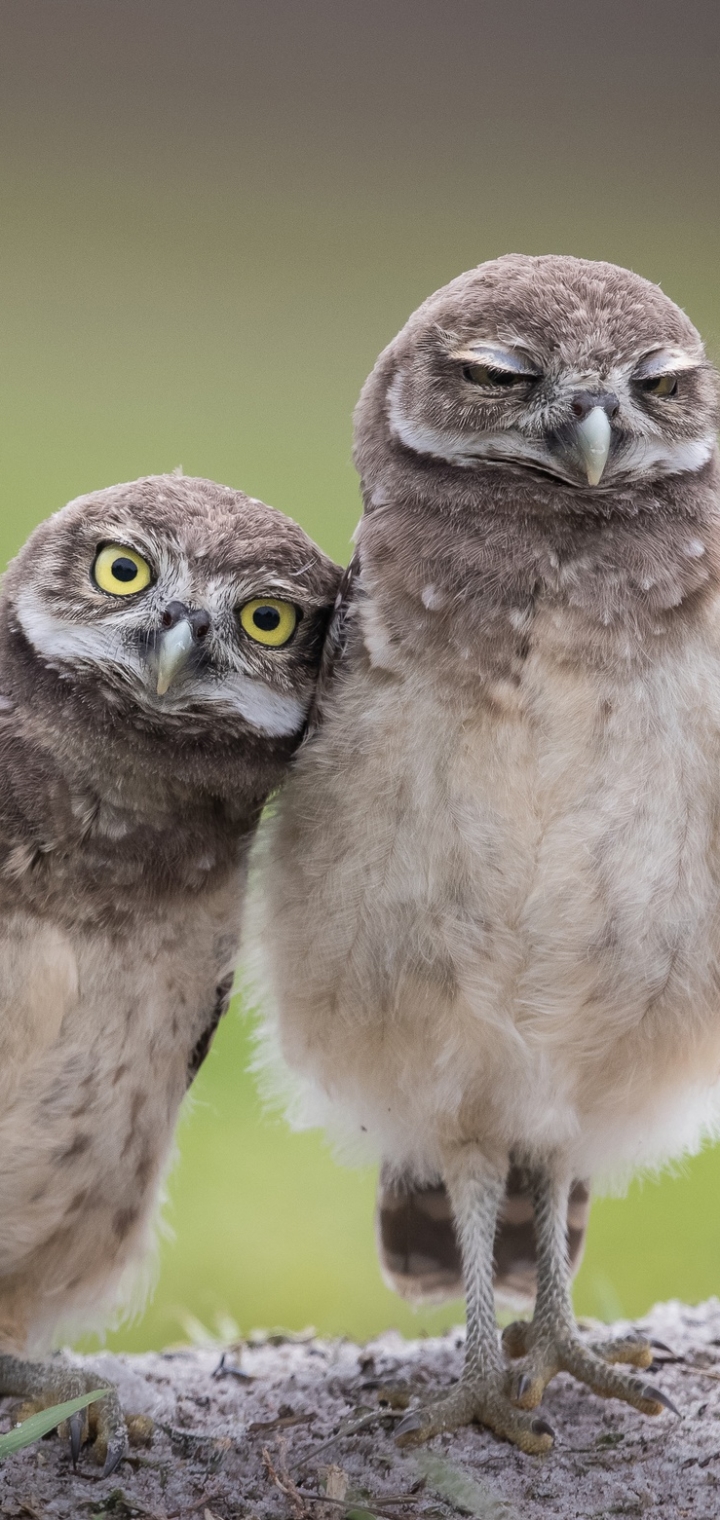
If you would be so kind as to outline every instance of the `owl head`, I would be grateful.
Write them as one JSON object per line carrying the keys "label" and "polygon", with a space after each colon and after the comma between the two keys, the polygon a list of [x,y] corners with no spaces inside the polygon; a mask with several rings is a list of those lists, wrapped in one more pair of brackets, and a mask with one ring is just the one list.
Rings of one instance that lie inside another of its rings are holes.
{"label": "owl head", "polygon": [[714,456],[718,413],[718,380],[691,321],[655,284],[614,265],[566,257],[508,255],[463,274],[425,301],[381,356],[364,389],[357,409],[356,458],[363,480],[368,510],[383,504],[402,482],[420,500],[463,472],[468,500],[479,471],[487,482],[500,471],[504,481],[531,483],[535,499],[544,505],[605,508],[622,493],[652,490],[660,480],[698,474]]}
{"label": "owl head", "polygon": [[298,741],[313,692],[325,626],[340,573],[294,522],[256,499],[206,480],[169,475],[142,479],[80,497],[37,527],[9,569],[2,588],[6,646],[3,673],[21,670],[25,691],[29,680],[44,697],[83,712],[87,724],[129,723],[135,733],[168,734],[175,743],[209,736],[216,742],[254,741],[286,748]]}

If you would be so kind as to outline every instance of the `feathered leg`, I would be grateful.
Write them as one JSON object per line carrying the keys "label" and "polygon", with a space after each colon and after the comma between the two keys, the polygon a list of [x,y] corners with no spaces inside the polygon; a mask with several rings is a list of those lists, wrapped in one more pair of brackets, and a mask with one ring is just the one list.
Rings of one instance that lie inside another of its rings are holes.
{"label": "feathered leg", "polygon": [[508,1391],[519,1408],[532,1409],[540,1402],[546,1386],[559,1370],[568,1372],[603,1397],[618,1397],[644,1413],[654,1415],[675,1407],[657,1388],[611,1365],[615,1361],[645,1368],[652,1362],[652,1350],[648,1342],[634,1335],[596,1345],[587,1345],[580,1341],[574,1317],[569,1288],[570,1275],[566,1242],[566,1225],[569,1179],[550,1168],[536,1171],[531,1178],[534,1197],[538,1281],[535,1312],[531,1322],[518,1322],[507,1327],[503,1335],[503,1346],[510,1356],[521,1358],[508,1379]]}
{"label": "feathered leg", "polygon": [[466,1295],[467,1332],[465,1362],[461,1379],[452,1392],[424,1408],[411,1411],[398,1426],[396,1436],[401,1445],[417,1444],[435,1435],[477,1421],[530,1453],[541,1453],[552,1444],[552,1431],[544,1420],[521,1412],[506,1394],[507,1367],[502,1354],[495,1319],[493,1287],[493,1248],[498,1212],[505,1191],[506,1169],[492,1165],[475,1147],[468,1146],[450,1159],[444,1176],[451,1198],[461,1247]]}

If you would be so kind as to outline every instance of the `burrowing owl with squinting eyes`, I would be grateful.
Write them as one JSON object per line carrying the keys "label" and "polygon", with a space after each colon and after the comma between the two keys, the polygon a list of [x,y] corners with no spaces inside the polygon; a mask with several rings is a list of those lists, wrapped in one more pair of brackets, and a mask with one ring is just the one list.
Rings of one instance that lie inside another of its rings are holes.
{"label": "burrowing owl with squinting eyes", "polygon": [[[0,597],[0,1209],[0,1389],[45,1404],[84,1391],[86,1378],[58,1364],[21,1360],[70,1315],[81,1321],[100,1313],[143,1250],[181,1099],[205,1055],[230,997],[249,847],[265,799],[281,780],[304,729],[327,619],[340,573],[296,524],[258,501],[205,480],[160,475],[76,499],[35,531],[5,576]],[[96,1409],[97,1446],[109,1473],[123,1456],[126,1429],[112,1389]],[[77,1415],[70,1432],[74,1458],[88,1429],[86,1415]]]}
{"label": "burrowing owl with squinting eyes", "polygon": [[[653,1164],[695,1147],[720,1116],[720,532],[716,378],[690,320],[655,286],[618,267],[569,258],[508,256],[466,273],[426,301],[381,356],[363,391],[356,415],[356,454],[365,505],[354,563],[330,641],[336,667],[321,678],[320,720],[281,799],[264,869],[272,919],[267,974],[278,1010],[267,1023],[309,1093],[308,1117],[350,1137],[367,1135],[385,1161],[386,1188],[433,1193],[425,1264],[442,1263],[431,1218],[443,1228],[442,1186],[451,1200],[467,1299],[466,1370],[453,1393],[405,1417],[397,1437],[407,1444],[476,1419],[531,1453],[553,1444],[548,1421],[532,1412],[559,1369],[652,1415],[668,1404],[658,1387],[612,1363],[650,1364],[651,1349],[634,1337],[602,1346],[583,1343],[571,1313],[566,1223],[571,1179]],[[509,1176],[513,1193],[533,1196],[538,1285],[534,1318],[497,1338],[493,1308],[493,1240]],[[423,1276],[422,1249],[408,1275]]]}

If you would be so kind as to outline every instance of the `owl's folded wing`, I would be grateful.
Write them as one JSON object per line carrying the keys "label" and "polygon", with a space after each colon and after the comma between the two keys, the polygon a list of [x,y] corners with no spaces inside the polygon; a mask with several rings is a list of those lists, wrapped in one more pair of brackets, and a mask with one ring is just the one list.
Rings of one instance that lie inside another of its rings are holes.
{"label": "owl's folded wing", "polygon": [[318,679],[306,726],[306,739],[311,737],[321,725],[332,688],[342,667],[346,655],[350,625],[359,592],[360,556],[356,550],[342,576],[326,632]]}

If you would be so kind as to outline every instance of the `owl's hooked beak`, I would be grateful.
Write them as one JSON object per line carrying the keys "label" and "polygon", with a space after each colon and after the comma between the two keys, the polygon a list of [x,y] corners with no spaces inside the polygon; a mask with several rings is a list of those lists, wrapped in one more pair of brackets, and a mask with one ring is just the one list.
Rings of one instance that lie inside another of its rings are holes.
{"label": "owl's hooked beak", "polygon": [[579,390],[572,398],[571,409],[576,421],[572,429],[569,449],[574,452],[586,475],[588,484],[594,486],[599,484],[605,469],[610,451],[612,436],[611,421],[619,409],[617,397],[611,393],[595,393]]}
{"label": "owl's hooked beak", "polygon": [[211,629],[210,615],[202,609],[190,609],[180,602],[171,602],[162,615],[162,627],[159,639],[157,665],[157,694],[163,696],[186,665],[194,649],[206,639]]}
{"label": "owl's hooked beak", "polygon": [[587,475],[588,484],[592,486],[598,485],[602,477],[609,454],[611,438],[611,426],[606,413],[599,405],[591,410],[586,418],[577,425],[576,432],[577,444]]}

